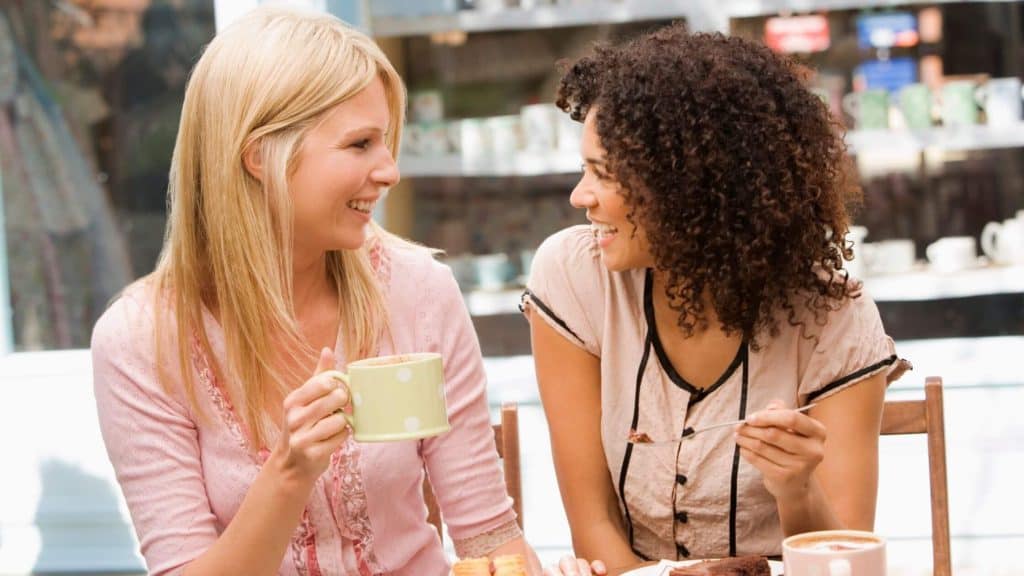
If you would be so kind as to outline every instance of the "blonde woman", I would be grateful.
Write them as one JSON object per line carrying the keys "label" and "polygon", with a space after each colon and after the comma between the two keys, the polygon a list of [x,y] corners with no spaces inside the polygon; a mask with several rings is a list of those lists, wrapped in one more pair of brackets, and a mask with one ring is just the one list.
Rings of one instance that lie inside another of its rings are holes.
{"label": "blonde woman", "polygon": [[[104,440],[127,501],[150,574],[442,575],[450,569],[437,534],[427,522],[421,487],[426,467],[458,554],[468,556],[520,553],[530,558],[534,575],[540,568],[517,526],[493,447],[479,347],[452,274],[427,252],[389,236],[370,217],[383,192],[400,179],[395,160],[405,108],[405,90],[393,67],[369,38],[327,15],[261,8],[219,34],[196,65],[187,90],[171,171],[170,224],[157,270],[127,289],[96,324],[92,343],[97,404]],[[322,373],[364,356],[431,350],[444,355],[451,432],[421,442],[354,443],[338,410],[348,403],[347,394]]]}

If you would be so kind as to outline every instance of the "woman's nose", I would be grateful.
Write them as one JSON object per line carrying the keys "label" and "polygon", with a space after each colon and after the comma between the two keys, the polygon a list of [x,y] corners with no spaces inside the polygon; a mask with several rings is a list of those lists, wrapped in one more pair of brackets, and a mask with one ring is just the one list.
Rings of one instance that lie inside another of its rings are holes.
{"label": "woman's nose", "polygon": [[596,205],[596,198],[590,186],[585,181],[584,177],[571,192],[569,200],[571,205],[576,208],[589,208]]}
{"label": "woman's nose", "polygon": [[390,152],[386,152],[386,158],[374,171],[371,175],[374,181],[383,187],[387,188],[392,187],[400,181],[401,176],[396,162]]}

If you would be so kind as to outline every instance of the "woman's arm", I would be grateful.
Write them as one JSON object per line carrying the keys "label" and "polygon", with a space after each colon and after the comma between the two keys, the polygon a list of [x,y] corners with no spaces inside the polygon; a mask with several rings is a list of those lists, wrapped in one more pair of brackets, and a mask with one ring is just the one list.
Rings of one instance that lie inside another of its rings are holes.
{"label": "woman's arm", "polygon": [[809,531],[844,528],[869,530],[873,528],[877,491],[878,463],[878,440],[886,383],[884,374],[877,374],[822,400],[806,415],[783,409],[769,409],[756,414],[737,430],[737,441],[743,457],[762,472],[767,489],[775,496],[784,533],[788,535]]}
{"label": "woman's arm", "polygon": [[334,353],[325,347],[321,352],[314,376],[286,397],[283,408],[284,420],[280,439],[248,491],[238,511],[222,534],[211,547],[187,566],[184,576],[233,573],[271,576],[277,573],[316,481],[329,465],[332,454],[338,449],[348,434],[347,422],[338,411],[348,403],[347,390],[330,377],[330,370],[334,365]]}
{"label": "woman's arm", "polygon": [[600,432],[601,428],[600,359],[568,341],[530,310],[532,346],[541,398],[549,427],[555,467],[564,506],[570,525],[575,554],[593,560],[602,560],[609,567],[627,566],[638,562],[628,543],[623,521],[605,458]]}

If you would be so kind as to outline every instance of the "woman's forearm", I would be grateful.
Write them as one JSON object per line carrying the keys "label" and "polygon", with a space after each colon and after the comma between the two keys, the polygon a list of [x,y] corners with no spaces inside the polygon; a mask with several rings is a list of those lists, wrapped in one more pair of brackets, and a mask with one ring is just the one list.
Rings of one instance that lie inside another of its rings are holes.
{"label": "woman's forearm", "polygon": [[299,523],[315,481],[285,471],[278,457],[271,455],[248,491],[238,511],[223,533],[211,547],[187,566],[184,572],[185,576],[199,576],[229,574],[265,575],[272,576],[277,574],[293,534]]}
{"label": "woman's forearm", "polygon": [[817,479],[813,477],[806,491],[789,497],[777,499],[777,503],[783,532],[786,536],[813,531],[845,528],[835,513]]}
{"label": "woman's forearm", "polygon": [[610,570],[632,566],[640,561],[633,552],[620,526],[612,520],[604,522],[590,522],[585,528],[572,530],[574,551],[577,556],[592,561],[601,559]]}

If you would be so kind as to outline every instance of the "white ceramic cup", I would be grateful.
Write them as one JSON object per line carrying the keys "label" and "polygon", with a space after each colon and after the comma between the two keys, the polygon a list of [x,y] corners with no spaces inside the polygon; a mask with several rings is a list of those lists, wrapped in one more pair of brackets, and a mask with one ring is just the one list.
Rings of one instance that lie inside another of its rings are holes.
{"label": "white ceramic cup", "polygon": [[1006,220],[1001,223],[997,222],[990,222],[985,226],[981,235],[981,244],[983,252],[994,262],[1002,264],[1013,264],[1024,263],[1024,220],[1015,218]]}
{"label": "white ceramic cup", "polygon": [[913,240],[907,239],[891,239],[878,242],[865,244],[861,251],[865,261],[865,265],[869,273],[878,275],[906,273],[912,269],[915,262],[915,246]]}
{"label": "white ceramic cup", "polygon": [[1005,128],[1010,128],[1020,123],[1022,119],[1022,84],[1020,79],[1015,77],[990,79],[978,89],[986,115],[986,123],[991,126]]}
{"label": "white ceramic cup", "polygon": [[926,248],[926,254],[933,270],[940,273],[950,273],[974,267],[977,262],[977,249],[974,237],[968,236],[957,236],[940,238]]}
{"label": "white ceramic cup", "polygon": [[783,542],[783,552],[784,572],[786,576],[886,576],[886,543],[883,538],[870,532],[847,530],[832,530],[799,534],[786,538]]}
{"label": "white ceramic cup", "polygon": [[556,149],[558,117],[561,113],[554,104],[546,103],[529,105],[522,107],[520,113],[522,123],[523,139],[525,150],[530,152],[550,154]]}

